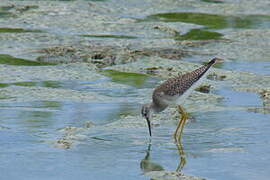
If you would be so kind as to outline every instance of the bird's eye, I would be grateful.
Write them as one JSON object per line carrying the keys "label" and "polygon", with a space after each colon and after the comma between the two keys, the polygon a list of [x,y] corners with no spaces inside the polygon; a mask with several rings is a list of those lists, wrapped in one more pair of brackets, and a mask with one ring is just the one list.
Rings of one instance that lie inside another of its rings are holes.
{"label": "bird's eye", "polygon": [[142,116],[146,117],[147,116],[147,112],[145,108],[142,108],[141,115],[142,113]]}
{"label": "bird's eye", "polygon": [[143,107],[141,111],[142,116],[145,116],[145,109]]}

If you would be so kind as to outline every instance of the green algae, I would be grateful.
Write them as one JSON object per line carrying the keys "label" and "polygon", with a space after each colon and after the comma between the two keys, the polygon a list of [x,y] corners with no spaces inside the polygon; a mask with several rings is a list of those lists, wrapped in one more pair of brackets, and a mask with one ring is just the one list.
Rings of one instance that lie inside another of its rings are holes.
{"label": "green algae", "polygon": [[173,22],[179,22],[190,23],[205,26],[206,28],[213,29],[237,28],[251,28],[270,27],[270,16],[260,15],[237,16],[227,16],[215,14],[200,13],[186,12],[178,12],[174,13],[162,13],[154,14],[149,16],[144,20],[151,21]]}
{"label": "green algae", "polygon": [[29,87],[33,87],[37,85],[37,83],[36,82],[28,81],[27,82],[23,82],[9,83],[0,83],[0,88],[4,88],[7,87],[14,85],[19,86]]}
{"label": "green algae", "polygon": [[31,32],[38,33],[43,31],[40,30],[32,30],[28,29],[16,28],[0,28],[0,33],[24,33]]}
{"label": "green algae", "polygon": [[16,6],[13,5],[9,5],[11,6],[2,6],[0,7],[0,11],[8,11]]}
{"label": "green algae", "polygon": [[48,65],[52,65],[54,64],[41,62],[34,61],[18,58],[8,55],[4,54],[0,54],[0,64],[12,65],[23,66],[37,66]]}
{"label": "green algae", "polygon": [[[101,1],[99,2],[107,1],[105,0],[87,0],[85,1],[91,1],[98,2]],[[75,0],[57,0],[60,1],[77,1]]]}
{"label": "green algae", "polygon": [[0,83],[0,88],[2,88],[10,86],[10,84],[6,83]]}
{"label": "green algae", "polygon": [[197,29],[193,29],[187,33],[183,35],[176,35],[175,38],[177,40],[216,40],[222,38],[223,34],[216,32],[210,30],[216,30],[232,28],[237,29],[247,29],[270,28],[270,16],[262,15],[253,15],[237,16],[233,16],[213,14],[202,13],[186,12],[174,12],[172,13],[160,13],[151,15],[146,17],[143,21],[149,21],[172,22],[181,22],[194,24],[203,26],[203,28]]}
{"label": "green algae", "polygon": [[203,29],[193,29],[191,30],[185,34],[181,35],[179,35],[175,36],[175,40],[217,40],[222,38],[223,34],[217,32],[207,31]]}
{"label": "green algae", "polygon": [[52,108],[61,108],[62,107],[62,103],[58,101],[43,101],[41,102],[42,106],[40,107],[46,108],[50,107],[50,108],[54,107]]}
{"label": "green algae", "polygon": [[22,82],[10,83],[9,85],[25,86],[26,87],[33,87],[37,85],[37,82],[29,81],[25,81],[27,82]]}
{"label": "green algae", "polygon": [[12,5],[9,5],[7,6],[0,6],[0,18],[14,17],[16,16],[12,13],[8,11],[16,6]]}
{"label": "green algae", "polygon": [[203,2],[210,3],[214,3],[218,4],[225,3],[220,0],[200,0]]}
{"label": "green algae", "polygon": [[42,81],[41,84],[42,87],[56,88],[60,88],[64,86],[61,85],[61,82],[57,81]]}
{"label": "green algae", "polygon": [[109,34],[99,35],[89,35],[91,34],[87,35],[88,34],[84,35],[79,35],[83,37],[99,38],[107,38],[122,39],[135,39],[138,38],[134,36],[120,35],[113,35]]}
{"label": "green algae", "polygon": [[226,20],[224,16],[213,14],[196,13],[184,12],[181,12],[177,13],[162,13],[151,15],[147,18],[149,18],[156,21],[169,22],[182,22],[189,23],[206,26],[209,28],[220,29],[225,28],[227,23],[226,24]]}
{"label": "green algae", "polygon": [[4,95],[0,95],[0,100],[4,100],[13,99],[14,97]]}
{"label": "green algae", "polygon": [[0,18],[13,17],[15,16],[12,14],[13,13],[3,11],[0,10]]}
{"label": "green algae", "polygon": [[39,87],[56,88],[62,88],[63,86],[61,82],[57,81],[26,81],[22,82],[8,83],[0,83],[0,88],[2,88],[14,85],[16,86],[31,87]]}
{"label": "green algae", "polygon": [[111,81],[114,82],[122,84],[126,84],[137,88],[141,88],[146,87],[148,83],[147,82],[152,78],[149,76],[144,74],[134,73],[126,72],[122,72],[114,70],[105,70],[101,73],[103,74],[106,76],[107,76],[111,77]]}

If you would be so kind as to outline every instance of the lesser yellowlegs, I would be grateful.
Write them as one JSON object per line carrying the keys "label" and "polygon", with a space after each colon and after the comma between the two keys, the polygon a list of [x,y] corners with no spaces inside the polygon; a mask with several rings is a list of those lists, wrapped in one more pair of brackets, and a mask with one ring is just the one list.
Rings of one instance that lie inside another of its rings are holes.
{"label": "lesser yellowlegs", "polygon": [[199,86],[204,78],[208,73],[209,68],[213,65],[218,62],[222,62],[222,59],[218,58],[214,58],[206,64],[195,70],[189,73],[183,74],[185,75],[180,75],[176,77],[170,78],[154,89],[152,97],[152,103],[143,105],[141,110],[142,116],[146,118],[149,130],[150,137],[151,135],[151,125],[150,120],[152,113],[158,113],[164,110],[171,105],[178,105],[178,110],[181,116],[176,129],[174,133],[174,138],[176,142],[181,142],[181,137],[185,123],[187,119],[187,114],[184,110],[180,105],[184,100],[195,88]]}

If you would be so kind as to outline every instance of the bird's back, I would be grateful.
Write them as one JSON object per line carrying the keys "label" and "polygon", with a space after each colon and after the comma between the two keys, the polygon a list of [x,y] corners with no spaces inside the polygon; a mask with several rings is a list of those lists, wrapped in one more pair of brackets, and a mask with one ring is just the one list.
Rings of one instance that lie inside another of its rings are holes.
{"label": "bird's back", "polygon": [[173,102],[179,98],[177,97],[188,94],[190,94],[186,92],[192,90],[196,87],[194,85],[203,77],[212,65],[216,62],[216,58],[215,58],[210,61],[210,62],[195,70],[189,73],[175,77],[169,79],[157,87],[154,91],[153,96],[153,100],[154,104],[162,105],[162,106],[166,107],[171,103],[175,103]]}

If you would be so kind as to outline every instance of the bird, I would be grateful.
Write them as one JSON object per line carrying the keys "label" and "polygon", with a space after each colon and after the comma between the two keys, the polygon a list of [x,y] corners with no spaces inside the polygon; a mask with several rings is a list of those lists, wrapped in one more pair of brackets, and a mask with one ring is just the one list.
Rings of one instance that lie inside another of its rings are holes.
{"label": "bird", "polygon": [[185,74],[170,78],[155,88],[152,95],[152,102],[148,104],[144,104],[141,109],[142,116],[146,119],[149,131],[150,137],[152,136],[151,128],[151,124],[150,120],[153,113],[159,113],[163,111],[170,106],[177,106],[181,118],[178,123],[175,131],[173,135],[176,143],[181,142],[181,138],[185,123],[188,117],[184,109],[181,105],[194,89],[198,87],[202,82],[209,72],[209,70],[214,64],[223,62],[223,59],[215,57],[207,63],[191,72]]}

